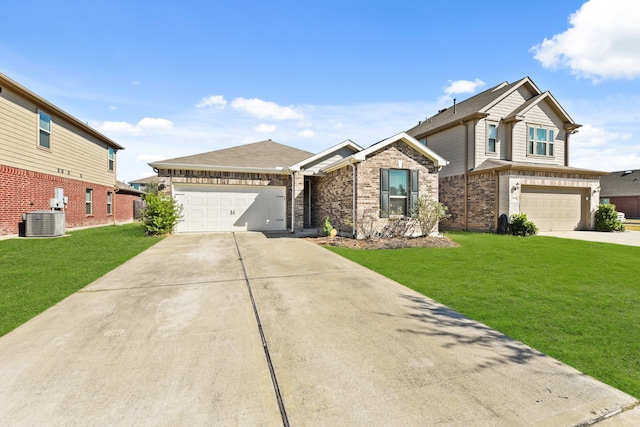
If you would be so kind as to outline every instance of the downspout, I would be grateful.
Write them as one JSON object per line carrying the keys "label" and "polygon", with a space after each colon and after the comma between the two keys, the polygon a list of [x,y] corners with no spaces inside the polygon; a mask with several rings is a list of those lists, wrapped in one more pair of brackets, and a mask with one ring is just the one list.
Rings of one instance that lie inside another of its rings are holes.
{"label": "downspout", "polygon": [[495,170],[494,169],[493,173],[495,176],[495,181],[496,189],[495,193],[496,195],[494,215],[494,232],[498,232],[499,207],[500,197],[500,178],[499,173]]}
{"label": "downspout", "polygon": [[356,220],[357,222],[356,213],[357,208],[356,203],[356,167],[354,163],[350,163],[352,170],[353,177],[352,178],[352,234],[353,238],[357,238],[356,233]]}
{"label": "downspout", "polygon": [[295,192],[295,181],[294,176],[295,172],[294,171],[290,171],[291,183],[291,222],[290,233],[294,233],[294,220]]}
{"label": "downspout", "polygon": [[467,231],[468,229],[468,204],[467,200],[468,196],[468,176],[469,152],[469,133],[468,122],[465,126],[465,160],[464,183],[464,199],[463,203],[464,209],[464,230]]}

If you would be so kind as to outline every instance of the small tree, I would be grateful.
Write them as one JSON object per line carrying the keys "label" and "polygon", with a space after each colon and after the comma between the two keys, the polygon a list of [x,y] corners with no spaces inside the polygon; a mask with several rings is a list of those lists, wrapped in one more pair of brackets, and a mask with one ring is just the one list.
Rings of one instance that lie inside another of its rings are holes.
{"label": "small tree", "polygon": [[172,233],[178,221],[182,216],[183,206],[177,203],[175,199],[164,193],[151,192],[145,195],[144,198],[146,205],[142,212],[142,221],[145,226],[145,232],[149,235],[156,235]]}
{"label": "small tree", "polygon": [[421,231],[424,236],[429,236],[430,234],[442,220],[448,219],[452,216],[447,213],[447,206],[437,201],[423,197],[419,197],[411,213],[416,222],[419,224]]}
{"label": "small tree", "polygon": [[595,226],[598,231],[624,231],[624,225],[618,218],[618,214],[616,210],[616,206],[612,204],[600,204],[595,214]]}
{"label": "small tree", "polygon": [[512,215],[511,222],[508,227],[510,234],[517,236],[529,236],[537,234],[538,230],[537,226],[531,221],[527,219],[526,213]]}

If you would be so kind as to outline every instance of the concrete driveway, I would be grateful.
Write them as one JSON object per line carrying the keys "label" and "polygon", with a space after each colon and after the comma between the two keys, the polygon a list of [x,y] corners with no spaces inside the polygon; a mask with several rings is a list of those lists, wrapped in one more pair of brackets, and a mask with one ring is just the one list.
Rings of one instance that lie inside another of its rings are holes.
{"label": "concrete driveway", "polygon": [[251,233],[234,234],[185,234],[171,236],[19,328],[0,339],[0,425],[22,426],[45,425],[265,425],[319,426],[422,425],[562,426],[587,425],[608,417],[607,426],[631,425],[638,420],[638,411],[617,412],[637,406],[636,399],[506,337],[396,283],[304,240]]}
{"label": "concrete driveway", "polygon": [[594,242],[607,243],[630,246],[640,246],[640,231],[609,232],[589,231],[554,231],[550,232],[539,232],[538,235],[543,236],[563,238],[569,239],[590,241]]}

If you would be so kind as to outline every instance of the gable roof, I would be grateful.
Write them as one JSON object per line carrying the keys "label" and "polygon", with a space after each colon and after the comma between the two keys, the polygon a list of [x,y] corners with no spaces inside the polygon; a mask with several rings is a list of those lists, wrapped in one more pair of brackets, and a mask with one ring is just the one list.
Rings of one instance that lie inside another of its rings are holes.
{"label": "gable roof", "polygon": [[367,156],[398,141],[402,141],[426,157],[432,160],[437,168],[447,165],[449,162],[405,132],[402,132],[398,134],[374,144],[367,148],[337,162],[323,169],[323,172],[330,172],[339,169],[348,165],[365,161]]}
{"label": "gable roof", "polygon": [[526,85],[535,95],[508,116],[516,118],[541,101],[548,100],[557,112],[570,124],[575,125],[575,123],[549,92],[542,93],[529,77],[525,77],[513,83],[504,82],[446,109],[420,123],[406,132],[417,139],[457,125],[466,121],[487,117],[491,108],[521,87]]}
{"label": "gable roof", "polygon": [[601,186],[600,197],[631,196],[640,196],[640,170],[626,170],[613,172],[602,177],[600,181]]}
{"label": "gable roof", "polygon": [[80,120],[48,101],[28,89],[1,73],[0,74],[0,89],[5,88],[15,93],[44,110],[48,113],[61,118],[75,126],[79,129],[96,138],[108,146],[117,150],[122,150],[125,148]]}
{"label": "gable roof", "polygon": [[341,151],[346,148],[354,152],[362,151],[363,149],[359,145],[348,139],[317,154],[303,160],[291,166],[290,169],[294,171],[299,171],[306,166],[311,165],[323,159]]}
{"label": "gable roof", "polygon": [[206,170],[238,171],[277,173],[288,173],[289,166],[312,156],[312,153],[274,142],[269,140],[188,156],[149,163],[152,168],[161,169]]}

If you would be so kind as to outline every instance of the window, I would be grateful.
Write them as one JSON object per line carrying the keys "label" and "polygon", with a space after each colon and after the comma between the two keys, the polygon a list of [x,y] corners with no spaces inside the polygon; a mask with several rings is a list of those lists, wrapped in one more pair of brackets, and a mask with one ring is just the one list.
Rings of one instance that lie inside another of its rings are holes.
{"label": "window", "polygon": [[382,218],[391,215],[397,215],[408,216],[417,200],[419,183],[417,170],[391,169],[381,169],[380,191],[381,199],[380,209]]}
{"label": "window", "polygon": [[108,169],[109,171],[113,171],[114,170],[115,158],[115,151],[113,148],[109,147],[108,152]]}
{"label": "window", "polygon": [[85,204],[86,208],[86,215],[91,215],[93,214],[92,209],[92,189],[88,188],[86,190]]}
{"label": "window", "polygon": [[39,127],[38,146],[49,149],[51,148],[51,117],[47,114],[39,110]]}
{"label": "window", "polygon": [[555,134],[554,130],[542,128],[543,127],[529,127],[528,140],[528,154],[531,155],[552,157],[554,154],[554,146]]}
{"label": "window", "polygon": [[107,215],[111,215],[112,213],[112,203],[113,193],[111,192],[107,192]]}
{"label": "window", "polygon": [[486,149],[488,153],[496,153],[497,128],[496,124],[488,124],[487,131],[487,142]]}

